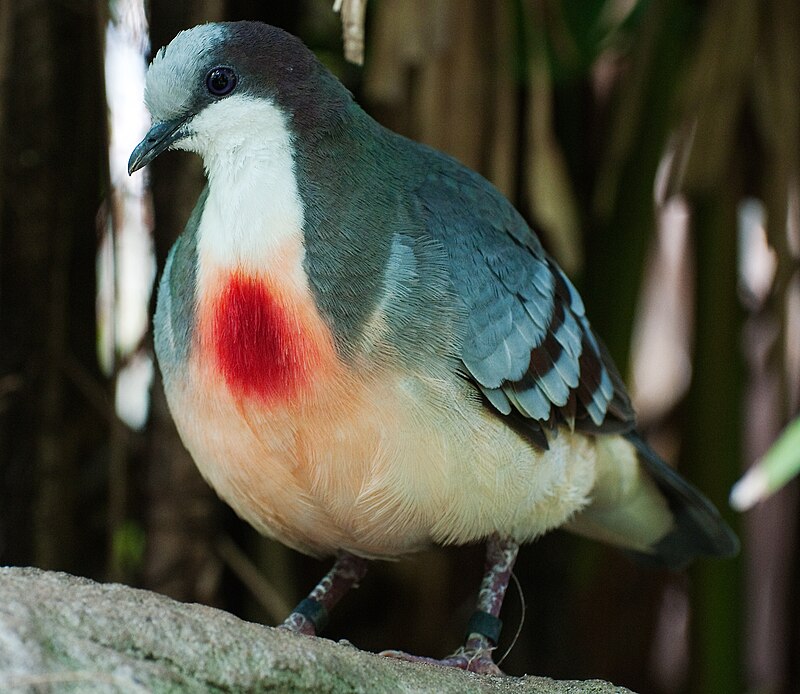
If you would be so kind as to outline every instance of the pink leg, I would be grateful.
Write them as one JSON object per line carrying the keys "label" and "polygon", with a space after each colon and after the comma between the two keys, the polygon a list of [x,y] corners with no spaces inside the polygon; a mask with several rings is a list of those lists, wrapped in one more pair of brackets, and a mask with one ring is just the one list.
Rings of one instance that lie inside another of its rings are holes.
{"label": "pink leg", "polygon": [[382,655],[411,661],[453,667],[482,674],[504,674],[492,660],[492,652],[496,646],[502,625],[499,615],[515,561],[518,553],[519,545],[510,539],[503,539],[493,535],[487,542],[487,550],[485,572],[478,595],[477,609],[469,621],[465,644],[453,654],[441,660],[411,655],[398,651],[384,651]]}
{"label": "pink leg", "polygon": [[324,629],[328,619],[328,613],[351,588],[356,587],[367,571],[367,560],[345,552],[339,552],[332,568],[311,592],[308,597],[301,601],[283,623],[280,628],[312,636],[317,635]]}

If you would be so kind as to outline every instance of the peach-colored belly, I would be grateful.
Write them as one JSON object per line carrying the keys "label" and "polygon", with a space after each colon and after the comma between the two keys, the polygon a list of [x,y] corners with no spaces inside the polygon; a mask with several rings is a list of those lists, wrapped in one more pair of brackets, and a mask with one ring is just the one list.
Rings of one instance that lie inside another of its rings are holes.
{"label": "peach-colored belly", "polygon": [[198,336],[185,370],[166,385],[169,404],[181,436],[203,475],[227,503],[262,533],[309,554],[326,555],[342,548],[365,556],[394,556],[418,549],[431,542],[470,542],[496,531],[526,540],[562,523],[585,504],[594,479],[594,446],[587,437],[565,433],[555,439],[547,455],[532,447],[485,409],[461,380],[445,370],[439,377],[398,373],[390,367],[361,368],[340,362],[330,333],[306,298],[289,294],[273,296],[295,327],[296,351],[266,380],[248,377],[247,366],[218,345],[221,300],[229,277],[219,276],[198,306]]}
{"label": "peach-colored belly", "polygon": [[389,524],[403,527],[402,512],[390,499],[381,499],[381,511],[355,512],[356,507],[370,504],[370,482],[376,466],[390,453],[385,450],[387,429],[386,408],[392,406],[389,373],[366,377],[339,360],[330,331],[319,316],[307,291],[275,282],[269,275],[254,277],[222,270],[204,274],[204,291],[199,304],[197,337],[183,378],[171,384],[167,398],[184,441],[202,473],[225,501],[260,531],[304,551],[320,555],[344,546],[366,554],[395,554],[422,546],[428,539],[424,530],[404,528],[388,544],[384,532],[371,531],[368,518],[395,517]]}

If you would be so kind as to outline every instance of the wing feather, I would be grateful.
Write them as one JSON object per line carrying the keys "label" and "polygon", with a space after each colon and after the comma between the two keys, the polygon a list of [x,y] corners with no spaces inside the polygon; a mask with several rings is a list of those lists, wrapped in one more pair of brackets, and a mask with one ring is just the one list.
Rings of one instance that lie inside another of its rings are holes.
{"label": "wing feather", "polygon": [[465,372],[483,394],[488,404],[501,415],[521,417],[530,422],[533,438],[546,441],[543,430],[561,423],[589,432],[632,430],[635,418],[630,401],[615,366],[585,317],[585,308],[578,291],[544,249],[527,224],[505,198],[478,176],[444,159],[449,166],[430,172],[416,194],[427,233],[441,243],[447,252],[454,287],[465,308],[467,317],[462,356]]}

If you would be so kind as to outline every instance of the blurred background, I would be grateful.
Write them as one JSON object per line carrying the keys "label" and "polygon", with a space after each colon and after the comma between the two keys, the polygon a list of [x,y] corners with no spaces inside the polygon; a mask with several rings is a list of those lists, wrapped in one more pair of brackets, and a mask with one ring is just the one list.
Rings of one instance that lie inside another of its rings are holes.
{"label": "blurred background", "polygon": [[[743,538],[743,551],[736,560],[703,563],[682,574],[644,569],[614,550],[557,531],[523,549],[503,615],[506,626],[499,653],[516,641],[502,667],[507,671],[573,679],[601,677],[642,692],[800,692],[800,621],[797,481],[743,515],[728,507],[730,487],[798,413],[800,389],[800,3],[783,0],[370,0],[366,9],[364,68],[344,60],[341,19],[328,0],[149,0],[0,0],[0,564],[31,565],[144,587],[184,600],[204,602],[266,624],[278,623],[329,567],[260,538],[222,505],[200,478],[172,427],[153,357],[149,327],[154,279],[204,183],[199,159],[183,152],[160,157],[145,175],[126,176],[126,159],[149,125],[141,94],[149,56],[181,29],[212,19],[260,19],[297,33],[348,86],[369,113],[393,129],[448,151],[489,178],[519,207],[582,291],[589,315],[627,378],[646,434],[662,455],[714,501]],[[399,563],[376,563],[361,586],[342,603],[326,635],[372,650],[394,648],[440,657],[459,646],[482,570],[482,547],[439,549]]]}

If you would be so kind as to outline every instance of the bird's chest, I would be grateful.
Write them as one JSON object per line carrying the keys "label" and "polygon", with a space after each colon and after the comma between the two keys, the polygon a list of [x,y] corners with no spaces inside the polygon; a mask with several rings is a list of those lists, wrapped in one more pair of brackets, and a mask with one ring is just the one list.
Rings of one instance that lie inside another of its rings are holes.
{"label": "bird's chest", "polygon": [[240,271],[218,273],[203,293],[198,312],[198,338],[195,358],[200,361],[207,380],[229,391],[232,396],[258,401],[265,407],[280,405],[302,396],[315,374],[333,365],[336,360],[332,338],[306,297],[280,287],[268,276],[253,276]]}
{"label": "bird's chest", "polygon": [[[274,431],[292,422],[291,431],[304,430],[306,419],[312,416],[327,398],[333,383],[354,377],[339,358],[332,332],[318,310],[306,282],[297,280],[291,268],[297,253],[284,250],[282,262],[266,264],[261,272],[253,272],[241,267],[214,267],[204,269],[198,280],[194,339],[184,380],[199,401],[211,398],[217,404],[207,417],[209,426],[225,431],[224,417],[260,422],[258,426],[264,437],[281,438]],[[293,454],[290,446],[282,444],[288,455]]]}

